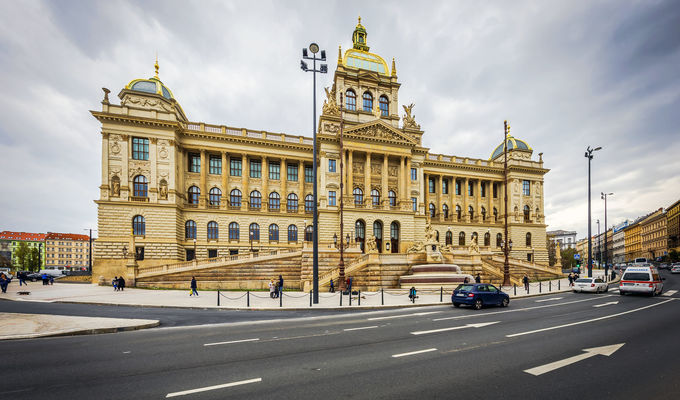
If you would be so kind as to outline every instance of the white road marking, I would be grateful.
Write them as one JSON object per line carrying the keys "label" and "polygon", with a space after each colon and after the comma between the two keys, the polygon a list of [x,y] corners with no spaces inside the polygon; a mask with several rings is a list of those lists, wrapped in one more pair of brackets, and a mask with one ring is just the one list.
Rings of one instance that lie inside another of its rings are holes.
{"label": "white road marking", "polygon": [[211,346],[227,344],[240,343],[245,342],[249,342],[258,341],[261,339],[257,338],[252,338],[254,339],[248,339],[229,341],[222,342],[208,343],[204,344],[204,346]]}
{"label": "white road marking", "polygon": [[499,321],[493,322],[479,323],[473,324],[469,324],[462,326],[443,328],[431,330],[423,331],[419,331],[411,332],[411,334],[416,335],[435,333],[447,331],[463,329],[468,328],[477,328],[486,326],[498,323]]}
{"label": "white road marking", "polygon": [[437,351],[437,349],[435,348],[432,348],[423,350],[416,351],[392,355],[393,358],[397,358],[407,356],[424,353],[428,352]]}
{"label": "white road marking", "polygon": [[441,311],[432,311],[430,312],[424,312],[405,314],[396,315],[381,317],[368,318],[367,320],[380,320],[391,319],[409,317],[416,316],[420,316],[438,313],[441,313]]}
{"label": "white road marking", "polygon": [[42,300],[32,299],[18,298],[15,300],[20,301],[31,302],[48,303],[52,303],[55,301],[53,300]]}
{"label": "white road marking", "polygon": [[130,351],[124,351],[123,354],[129,354],[132,352]]}
{"label": "white road marking", "polygon": [[524,372],[537,376],[541,375],[577,362],[598,355],[610,356],[626,343],[618,344],[587,349],[583,349],[584,353],[578,355],[540,366],[525,370]]}
{"label": "white road marking", "polygon": [[252,383],[261,382],[263,378],[256,378],[252,379],[240,381],[224,384],[206,387],[177,392],[167,394],[166,397],[167,398],[179,396],[207,391],[230,387]]}
{"label": "white road marking", "polygon": [[605,306],[610,305],[614,305],[620,303],[617,301],[611,301],[613,302],[609,302],[595,305],[592,306],[596,308]]}
{"label": "white road marking", "polygon": [[345,331],[351,331],[360,330],[369,329],[378,328],[378,326],[365,326],[367,327],[362,327],[352,328],[342,329]]}
{"label": "white road marking", "polygon": [[661,295],[664,296],[671,296],[678,292],[678,290],[669,290],[665,292]]}
{"label": "white road marking", "polygon": [[676,299],[670,299],[665,301],[646,306],[639,308],[615,314],[605,316],[588,320],[581,321],[573,323],[561,325],[524,332],[514,334],[506,335],[506,337],[513,337],[532,334],[541,332],[563,328],[603,320],[639,311],[667,303]]}
{"label": "white road marking", "polygon": [[563,297],[558,297],[556,298],[551,298],[547,299],[537,300],[534,302],[545,302],[559,300],[563,299]]}
{"label": "white road marking", "polygon": [[588,301],[599,300],[600,298],[593,297],[580,300],[554,304],[543,305],[517,309],[509,309],[502,311],[481,313],[477,313],[469,315],[449,317],[440,318],[432,319],[432,321],[453,320],[484,316],[504,313],[519,312],[537,309],[544,308],[560,306]]}

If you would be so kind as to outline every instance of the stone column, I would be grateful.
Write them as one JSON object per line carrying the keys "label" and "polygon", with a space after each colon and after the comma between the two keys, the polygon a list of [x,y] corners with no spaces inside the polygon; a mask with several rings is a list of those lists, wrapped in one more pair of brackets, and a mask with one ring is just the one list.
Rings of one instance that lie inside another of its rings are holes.
{"label": "stone column", "polygon": [[229,191],[228,186],[228,160],[227,153],[223,151],[221,154],[221,158],[222,166],[221,175],[222,197],[222,208],[226,208],[228,203],[227,199],[229,198],[228,195]]}
{"label": "stone column", "polygon": [[122,164],[120,180],[120,198],[126,200],[127,200],[129,194],[130,180],[129,173],[130,143],[130,139],[128,135],[121,135],[123,142],[121,146],[121,154]]}
{"label": "stone column", "polygon": [[469,221],[468,203],[469,187],[469,178],[466,177],[464,180],[463,196],[462,219],[464,221]]}
{"label": "stone column", "polygon": [[[500,191],[499,192],[499,206],[500,204],[499,211],[500,209],[499,216],[499,220],[503,220],[502,219],[505,214],[505,182],[501,182],[499,186]],[[509,195],[508,198],[510,197]]]}
{"label": "stone column", "polygon": [[494,182],[492,181],[488,181],[487,184],[487,198],[488,202],[487,209],[487,216],[489,221],[493,221],[493,188]]}
{"label": "stone column", "polygon": [[456,180],[455,176],[451,176],[450,179],[449,192],[450,204],[449,209],[450,216],[451,218],[454,213],[455,215],[456,199],[455,190]]}
{"label": "stone column", "polygon": [[475,204],[476,209],[477,219],[481,221],[481,207],[482,203],[481,190],[482,182],[481,184],[481,179],[477,179],[477,186]]}
{"label": "stone column", "polygon": [[268,160],[267,156],[262,156],[261,165],[262,170],[261,174],[262,190],[262,200],[261,210],[266,211],[268,204],[268,164]]}
{"label": "stone column", "polygon": [[248,208],[246,206],[249,200],[249,172],[248,157],[246,153],[242,153],[242,207]]}
{"label": "stone column", "polygon": [[199,202],[200,206],[203,207],[207,206],[208,191],[207,186],[207,171],[208,167],[206,161],[206,154],[205,150],[201,150],[200,155],[200,190],[201,194]]}
{"label": "stone column", "polygon": [[287,161],[285,158],[281,158],[280,165],[280,180],[281,194],[280,192],[281,198],[281,210],[286,212],[287,202]]}
{"label": "stone column", "polygon": [[[175,141],[172,145],[174,150],[174,154],[176,166],[171,166],[170,171],[171,182],[169,182],[169,190],[174,189],[179,197],[174,198],[181,204],[181,199],[186,197],[185,189],[186,161],[184,154],[184,149]],[[175,171],[176,169],[179,175],[175,178]]]}
{"label": "stone column", "polygon": [[100,198],[105,199],[109,199],[111,191],[111,186],[109,178],[109,133],[102,133],[102,165],[101,184],[106,186],[108,188],[107,190],[106,197],[100,195]]}
{"label": "stone column", "polygon": [[404,179],[405,173],[405,158],[404,156],[400,156],[400,162],[399,173],[398,184],[399,198],[403,201],[404,201],[409,198],[406,195],[407,190],[406,189],[406,183]]}
{"label": "stone column", "polygon": [[149,186],[148,184],[149,189],[153,188],[158,189],[157,166],[157,138],[150,138],[149,141],[150,142],[149,149],[149,157],[150,169]]}
{"label": "stone column", "polygon": [[425,209],[425,214],[429,219],[429,175],[423,172],[423,186],[424,188],[423,193],[424,197],[423,201]]}
{"label": "stone column", "polygon": [[305,183],[304,164],[303,160],[299,160],[298,165],[299,196],[298,205],[298,213],[305,213],[304,207],[305,201],[305,192],[304,187]]}
{"label": "stone column", "polygon": [[443,202],[443,176],[439,174],[439,185],[438,192],[436,188],[435,190],[437,194],[437,209],[439,213],[439,220],[442,221],[443,219],[443,214],[442,212],[444,200]]}
{"label": "stone column", "polygon": [[388,176],[388,155],[384,153],[383,162],[381,176],[382,198],[382,204],[386,204],[389,210],[389,192],[388,183],[389,185]]}
{"label": "stone column", "polygon": [[[365,165],[364,184],[365,188],[364,193],[364,205],[371,204],[372,208],[371,187],[371,152],[366,153]],[[367,234],[366,237],[370,237]]]}
{"label": "stone column", "polygon": [[412,167],[411,162],[411,157],[405,157],[406,164],[405,173],[405,181],[403,187],[399,188],[400,192],[399,198],[404,199],[404,201],[409,202],[411,195],[410,195],[412,183],[411,176],[411,171]]}
{"label": "stone column", "polygon": [[[353,191],[353,150],[348,150],[349,156],[348,154],[349,159],[347,167],[347,178],[348,182],[346,187],[347,189],[347,198],[351,198]],[[352,200],[351,202],[347,202],[353,205],[354,203]]]}

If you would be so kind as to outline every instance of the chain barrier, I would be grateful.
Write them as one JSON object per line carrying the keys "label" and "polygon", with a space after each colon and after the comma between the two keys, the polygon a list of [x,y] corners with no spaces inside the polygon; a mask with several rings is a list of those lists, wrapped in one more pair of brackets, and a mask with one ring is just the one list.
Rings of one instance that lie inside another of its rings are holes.
{"label": "chain barrier", "polygon": [[238,300],[246,296],[247,294],[247,292],[242,294],[241,296],[235,297],[233,298],[225,295],[220,292],[218,292],[219,296],[223,297],[229,300]]}

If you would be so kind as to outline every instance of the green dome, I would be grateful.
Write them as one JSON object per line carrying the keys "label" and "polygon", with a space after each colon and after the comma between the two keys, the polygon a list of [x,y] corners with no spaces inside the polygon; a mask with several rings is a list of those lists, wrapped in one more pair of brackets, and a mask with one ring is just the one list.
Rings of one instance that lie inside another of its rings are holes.
{"label": "green dome", "polygon": [[[515,150],[519,150],[532,151],[531,147],[523,140],[517,139],[512,136],[508,135],[507,139],[508,147],[508,151]],[[491,155],[490,160],[492,160],[503,154],[504,150],[504,143],[500,143],[496,148]]]}

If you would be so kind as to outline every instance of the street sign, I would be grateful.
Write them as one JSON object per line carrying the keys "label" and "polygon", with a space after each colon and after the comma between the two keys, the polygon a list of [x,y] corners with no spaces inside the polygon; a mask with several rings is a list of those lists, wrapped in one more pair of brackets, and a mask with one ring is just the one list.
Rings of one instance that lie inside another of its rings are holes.
{"label": "street sign", "polygon": [[575,260],[579,260],[580,259],[580,255],[578,254],[574,254],[574,258]]}

